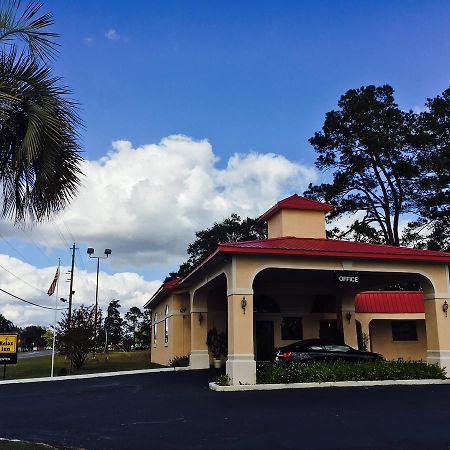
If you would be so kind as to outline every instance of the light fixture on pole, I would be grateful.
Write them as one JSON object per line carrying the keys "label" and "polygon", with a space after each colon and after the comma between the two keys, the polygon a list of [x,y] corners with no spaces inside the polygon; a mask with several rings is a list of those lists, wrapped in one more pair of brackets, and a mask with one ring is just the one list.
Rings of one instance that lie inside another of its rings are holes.
{"label": "light fixture on pole", "polygon": [[94,339],[93,358],[96,359],[96,351],[97,329],[98,306],[98,290],[99,268],[99,259],[107,259],[111,253],[111,249],[105,249],[103,253],[107,256],[94,256],[95,251],[93,247],[87,248],[87,253],[91,259],[97,259],[96,285],[95,307],[94,324]]}

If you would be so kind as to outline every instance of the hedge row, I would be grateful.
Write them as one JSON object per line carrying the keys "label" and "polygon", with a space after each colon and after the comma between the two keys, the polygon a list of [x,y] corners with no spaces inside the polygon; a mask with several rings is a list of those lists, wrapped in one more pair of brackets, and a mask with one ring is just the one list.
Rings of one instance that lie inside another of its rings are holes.
{"label": "hedge row", "polygon": [[368,361],[352,363],[346,362],[319,362],[307,364],[297,363],[293,363],[289,365],[271,365],[259,366],[257,370],[257,382],[262,384],[283,383],[331,382],[340,381],[363,381],[386,380],[425,379],[446,379],[446,370],[434,364],[429,364],[419,361],[399,361]]}

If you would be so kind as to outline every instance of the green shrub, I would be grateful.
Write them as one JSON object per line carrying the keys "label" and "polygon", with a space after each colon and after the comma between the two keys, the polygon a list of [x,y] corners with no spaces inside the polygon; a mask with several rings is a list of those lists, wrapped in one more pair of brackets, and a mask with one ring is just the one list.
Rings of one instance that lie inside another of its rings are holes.
{"label": "green shrub", "polygon": [[176,356],[170,360],[169,359],[168,365],[172,367],[185,367],[189,366],[189,356],[187,355],[183,356]]}
{"label": "green shrub", "polygon": [[221,386],[228,386],[231,384],[231,380],[229,376],[226,374],[218,376],[214,379],[215,383]]}
{"label": "green shrub", "polygon": [[446,379],[446,370],[437,365],[429,364],[419,361],[399,361],[368,361],[351,363],[347,362],[319,362],[306,364],[302,363],[295,363],[288,365],[259,366],[257,370],[257,383],[265,384],[278,383],[295,383],[349,381],[399,380],[420,379]]}
{"label": "green shrub", "polygon": [[227,342],[228,340],[226,332],[218,333],[215,327],[208,331],[206,345],[207,343],[208,348],[214,359],[220,359],[221,355],[227,355]]}

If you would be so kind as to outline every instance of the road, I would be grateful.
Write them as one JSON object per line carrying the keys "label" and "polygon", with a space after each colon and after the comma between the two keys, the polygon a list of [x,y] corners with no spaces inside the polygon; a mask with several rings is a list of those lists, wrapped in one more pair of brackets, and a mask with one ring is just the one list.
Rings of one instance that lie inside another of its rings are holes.
{"label": "road", "polygon": [[147,374],[67,381],[10,385],[0,385],[2,419],[0,423],[0,437],[28,439],[52,444],[59,448],[112,449],[234,449],[279,449],[420,450],[450,449],[450,385],[355,388],[325,388],[321,389],[230,393],[210,391],[206,384],[212,375],[207,371],[183,372]]}
{"label": "road", "polygon": [[20,352],[17,353],[18,359],[32,358],[36,357],[47,356],[52,354],[52,350],[44,350],[42,351]]}

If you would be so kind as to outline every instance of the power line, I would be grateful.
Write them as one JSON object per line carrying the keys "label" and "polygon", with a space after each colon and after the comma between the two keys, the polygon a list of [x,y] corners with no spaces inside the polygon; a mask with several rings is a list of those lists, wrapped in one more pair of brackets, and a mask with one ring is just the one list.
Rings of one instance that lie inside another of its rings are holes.
{"label": "power line", "polygon": [[34,289],[42,293],[46,294],[46,292],[41,289],[40,289],[29,283],[20,277],[16,275],[8,269],[2,265],[0,263],[0,268],[1,268],[20,281],[21,281]]}
{"label": "power line", "polygon": [[24,260],[26,260],[26,257],[15,247],[2,235],[0,235],[0,238],[14,251]]}
{"label": "power line", "polygon": [[72,240],[72,241],[76,242],[76,240],[73,235],[67,223],[63,220],[62,221],[62,222],[64,225],[68,233]]}
{"label": "power line", "polygon": [[44,309],[61,311],[64,310],[68,309],[67,307],[65,308],[54,308],[37,304],[27,300],[21,298],[5,290],[0,288],[0,291],[16,299],[31,305],[34,306],[39,307]]}
{"label": "power line", "polygon": [[84,260],[79,250],[79,248],[76,248],[76,254],[79,265],[82,265],[84,270],[86,271],[87,270],[86,267]]}
{"label": "power line", "polygon": [[[43,250],[44,245],[38,244],[32,236],[30,232],[29,234],[25,229],[21,228],[21,230],[25,235],[26,240],[30,240],[39,251],[47,260],[52,262],[53,264],[54,260]],[[51,244],[50,246],[46,240],[45,242],[47,248],[51,248]],[[44,239],[41,235],[40,239],[44,241]]]}
{"label": "power line", "polygon": [[60,228],[59,227],[57,222],[54,222],[54,227],[55,225],[56,230],[59,235],[64,246],[64,247],[68,247],[69,245],[68,241],[65,238]]}

